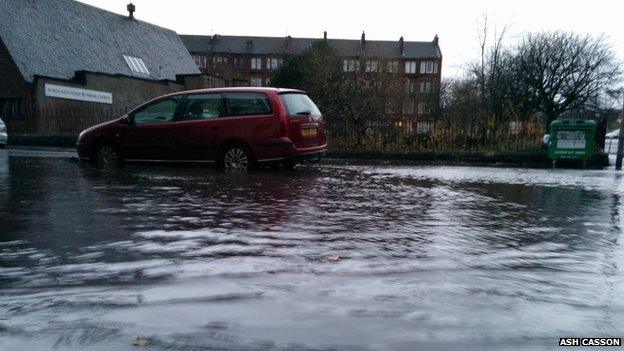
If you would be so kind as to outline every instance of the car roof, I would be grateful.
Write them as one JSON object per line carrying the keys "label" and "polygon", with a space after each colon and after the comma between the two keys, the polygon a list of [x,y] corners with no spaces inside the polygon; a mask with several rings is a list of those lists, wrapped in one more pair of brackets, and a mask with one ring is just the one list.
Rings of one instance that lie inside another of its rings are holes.
{"label": "car roof", "polygon": [[301,90],[286,88],[264,87],[224,87],[220,88],[199,89],[183,91],[170,94],[164,96],[173,96],[190,94],[213,93],[240,92],[250,92],[273,93],[279,94],[292,93],[300,93],[305,94],[306,92]]}
{"label": "car roof", "polygon": [[295,89],[286,88],[264,87],[223,87],[221,88],[213,88],[189,90],[172,93],[156,97],[152,99],[148,100],[132,109],[126,114],[131,114],[136,110],[147,104],[166,98],[191,94],[214,93],[239,92],[258,92],[272,94],[284,94],[293,93],[308,94],[304,91]]}

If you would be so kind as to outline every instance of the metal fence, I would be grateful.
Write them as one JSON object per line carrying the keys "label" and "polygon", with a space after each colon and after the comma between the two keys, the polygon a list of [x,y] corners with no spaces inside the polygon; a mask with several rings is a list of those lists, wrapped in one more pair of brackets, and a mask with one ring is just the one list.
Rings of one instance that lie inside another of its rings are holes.
{"label": "metal fence", "polygon": [[455,121],[442,119],[436,120],[408,119],[395,119],[390,121],[368,120],[334,120],[327,118],[327,132],[333,148],[343,150],[398,152],[451,152],[455,151],[476,152],[523,151],[533,151],[543,149],[542,141],[545,131],[539,120],[519,121]]}

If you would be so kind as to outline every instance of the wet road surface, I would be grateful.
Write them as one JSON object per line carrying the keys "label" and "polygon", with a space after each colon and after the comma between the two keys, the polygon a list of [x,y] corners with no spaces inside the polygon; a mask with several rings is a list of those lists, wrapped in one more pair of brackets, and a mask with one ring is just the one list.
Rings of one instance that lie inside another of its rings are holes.
{"label": "wet road surface", "polygon": [[624,247],[622,243],[623,177],[612,170],[550,170],[431,166],[404,164],[355,164],[333,161],[291,172],[258,171],[243,175],[230,175],[205,167],[161,165],[127,165],[116,171],[104,171],[75,161],[73,152],[20,150],[0,150],[0,350],[133,350],[138,335],[146,338],[152,350],[556,350],[559,337],[596,336],[624,336]]}

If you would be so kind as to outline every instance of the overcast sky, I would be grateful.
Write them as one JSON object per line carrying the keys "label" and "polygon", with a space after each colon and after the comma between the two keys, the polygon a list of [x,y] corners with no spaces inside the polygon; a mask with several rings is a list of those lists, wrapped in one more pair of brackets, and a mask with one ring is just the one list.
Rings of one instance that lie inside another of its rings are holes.
{"label": "overcast sky", "polygon": [[[621,61],[624,57],[624,1],[534,0],[513,1],[497,0],[441,0],[419,1],[394,0],[360,1],[321,0],[307,1],[263,0],[210,1],[190,0],[132,0],[136,6],[135,16],[139,19],[172,29],[181,34],[205,34],[273,36],[318,37],[326,30],[330,38],[359,39],[363,30],[369,40],[398,40],[400,36],[412,41],[430,41],[438,33],[443,56],[443,76],[448,77],[461,73],[466,62],[478,57],[477,31],[484,13],[488,14],[491,27],[501,28],[506,24],[511,25],[510,43],[522,32],[561,29],[597,35],[606,34]],[[79,0],[120,14],[126,14],[126,5],[130,0]]]}

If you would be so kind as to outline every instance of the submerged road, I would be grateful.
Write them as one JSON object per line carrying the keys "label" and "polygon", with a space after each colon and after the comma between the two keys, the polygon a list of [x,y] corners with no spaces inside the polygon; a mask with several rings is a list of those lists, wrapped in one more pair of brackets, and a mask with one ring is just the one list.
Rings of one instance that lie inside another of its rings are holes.
{"label": "submerged road", "polygon": [[205,166],[127,165],[111,172],[77,162],[73,151],[0,150],[0,350],[135,350],[137,345],[160,350],[556,350],[559,337],[624,336],[623,174],[608,170],[551,170],[508,168],[430,166],[404,163],[356,163],[328,161],[291,172],[261,170],[234,176]]}

